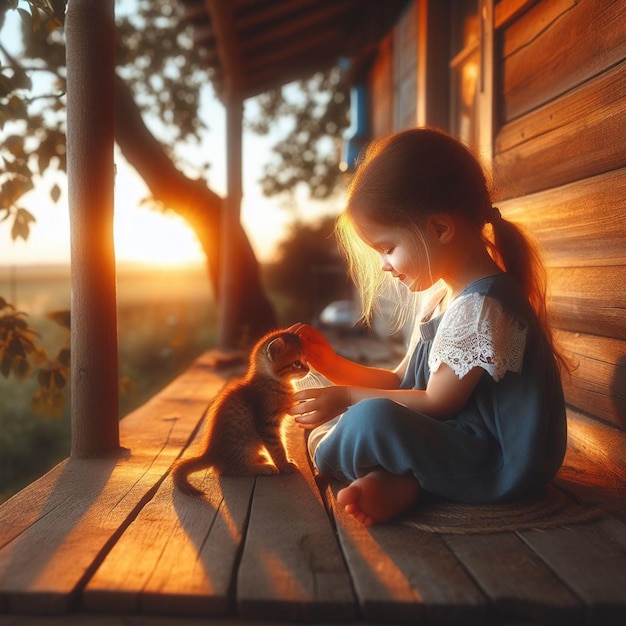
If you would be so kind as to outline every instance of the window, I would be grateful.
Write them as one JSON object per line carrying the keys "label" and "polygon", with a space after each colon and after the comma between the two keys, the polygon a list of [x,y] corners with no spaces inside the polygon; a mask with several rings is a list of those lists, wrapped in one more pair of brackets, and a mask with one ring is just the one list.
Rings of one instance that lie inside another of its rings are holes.
{"label": "window", "polygon": [[480,76],[481,50],[481,28],[477,0],[459,0],[452,3],[451,37],[452,57],[450,64],[450,85],[451,89],[450,116],[450,131],[463,142],[472,146],[478,145],[479,139],[478,116],[478,96]]}

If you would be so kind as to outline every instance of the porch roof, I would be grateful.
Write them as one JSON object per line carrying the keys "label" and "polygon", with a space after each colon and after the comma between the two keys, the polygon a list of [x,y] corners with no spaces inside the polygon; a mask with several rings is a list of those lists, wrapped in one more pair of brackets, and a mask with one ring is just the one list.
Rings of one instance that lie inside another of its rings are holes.
{"label": "porch roof", "polygon": [[220,96],[231,89],[244,99],[308,76],[332,66],[341,56],[353,56],[380,39],[394,23],[406,4],[406,0],[271,0],[181,0],[186,20],[192,24],[195,42],[205,50],[207,62],[214,70],[214,87]]}

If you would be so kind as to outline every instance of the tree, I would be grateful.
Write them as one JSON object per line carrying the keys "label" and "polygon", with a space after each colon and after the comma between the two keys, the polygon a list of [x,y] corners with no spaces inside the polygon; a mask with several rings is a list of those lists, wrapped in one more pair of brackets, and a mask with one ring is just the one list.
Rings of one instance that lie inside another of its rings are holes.
{"label": "tree", "polygon": [[[131,10],[117,15],[118,34],[116,100],[116,141],[123,155],[145,181],[152,195],[151,203],[165,210],[173,210],[185,218],[195,231],[207,258],[208,276],[219,298],[219,236],[222,199],[208,187],[209,164],[187,164],[176,151],[177,142],[201,142],[206,128],[199,113],[203,87],[210,83],[211,73],[180,17],[178,0],[136,0]],[[12,238],[27,239],[34,218],[21,204],[21,199],[46,172],[65,172],[65,55],[62,25],[67,0],[1,0],[0,5],[0,29],[8,10],[19,10],[23,19],[23,53],[14,56],[0,44],[0,129],[8,135],[0,147],[0,220],[11,222]],[[305,181],[313,198],[326,198],[338,187],[338,150],[334,139],[347,124],[347,98],[340,86],[338,71],[317,75],[301,84],[297,97],[290,100],[283,89],[259,97],[259,115],[249,126],[257,132],[267,132],[275,120],[292,117],[291,131],[275,146],[275,159],[268,163],[262,185],[267,195],[287,193],[300,181]],[[262,285],[258,263],[242,228],[237,232],[241,267],[240,285],[247,301],[239,308],[236,323],[252,339],[276,324],[275,313]],[[55,203],[62,193],[56,182],[49,191]],[[5,308],[5,318],[18,313]],[[33,83],[44,85],[34,94]]]}
{"label": "tree", "polygon": [[264,193],[269,196],[290,193],[299,185],[303,184],[308,188],[310,197],[317,200],[325,200],[344,190],[345,178],[339,167],[342,134],[349,124],[349,100],[346,85],[342,78],[339,68],[335,67],[326,72],[320,72],[296,84],[267,92],[257,97],[258,113],[248,123],[249,129],[259,134],[267,134],[272,130],[276,131],[279,124],[289,127],[273,148],[273,156],[264,167],[264,175],[261,181]]}
{"label": "tree", "polygon": [[[148,185],[155,205],[177,212],[187,220],[196,233],[206,255],[210,280],[218,297],[220,215],[222,199],[208,187],[205,178],[207,163],[193,168],[180,159],[172,148],[179,141],[200,141],[203,125],[198,112],[202,87],[210,82],[210,71],[202,61],[179,17],[176,0],[136,0],[136,11],[120,16],[117,27],[119,37],[116,94],[116,141],[123,154]],[[65,75],[65,52],[61,26],[66,0],[27,0],[29,13],[18,0],[6,0],[0,9],[0,27],[7,10],[17,8],[25,18],[23,32],[24,52],[16,59],[4,48],[0,47],[4,60],[0,73],[0,125],[11,128],[11,134],[1,147],[5,167],[0,172],[3,219],[13,218],[12,235],[26,239],[34,217],[18,204],[22,196],[33,187],[33,181],[53,167],[65,172],[64,103]],[[238,234],[242,273],[240,279],[247,304],[239,308],[237,324],[254,338],[275,324],[274,312],[260,282],[258,263],[242,228]],[[46,75],[51,89],[45,94],[29,96],[32,83],[30,74]],[[154,124],[161,134],[160,141],[144,120],[149,116],[160,122]],[[57,200],[61,191],[56,187],[50,190],[52,199]]]}

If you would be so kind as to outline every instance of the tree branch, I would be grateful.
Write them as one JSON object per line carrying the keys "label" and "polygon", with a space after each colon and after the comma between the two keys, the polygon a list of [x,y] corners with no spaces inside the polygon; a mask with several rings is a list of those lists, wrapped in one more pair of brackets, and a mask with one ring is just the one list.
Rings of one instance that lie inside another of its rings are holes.
{"label": "tree branch", "polygon": [[[125,157],[147,184],[155,200],[184,217],[194,230],[206,255],[208,271],[214,291],[219,296],[219,239],[222,203],[222,198],[207,187],[202,179],[190,179],[177,169],[163,148],[147,127],[127,85],[117,76],[116,83],[116,141]],[[275,326],[276,321],[274,312],[261,284],[258,263],[241,225],[237,233],[241,267],[240,287],[241,297],[237,311],[238,317],[237,324],[242,334],[254,339]]]}

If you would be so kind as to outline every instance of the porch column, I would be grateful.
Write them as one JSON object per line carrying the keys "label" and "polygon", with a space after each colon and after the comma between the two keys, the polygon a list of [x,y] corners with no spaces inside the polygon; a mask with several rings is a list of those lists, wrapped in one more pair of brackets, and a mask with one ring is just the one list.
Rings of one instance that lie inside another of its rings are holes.
{"label": "porch column", "polygon": [[238,307],[243,304],[239,286],[240,266],[239,261],[240,231],[239,227],[242,195],[242,134],[243,100],[238,91],[233,89],[228,92],[225,98],[227,135],[227,195],[223,202],[220,238],[220,274],[218,336],[218,346],[223,349],[232,349],[238,347],[240,337],[237,336],[238,330],[236,324]]}
{"label": "porch column", "polygon": [[71,419],[72,433],[71,456],[76,457],[94,457],[108,455],[119,450],[116,292],[115,262],[113,241],[114,131],[114,59],[115,40],[114,0],[69,0],[66,16],[67,96],[67,164],[71,237],[71,281],[72,285],[71,322]]}

